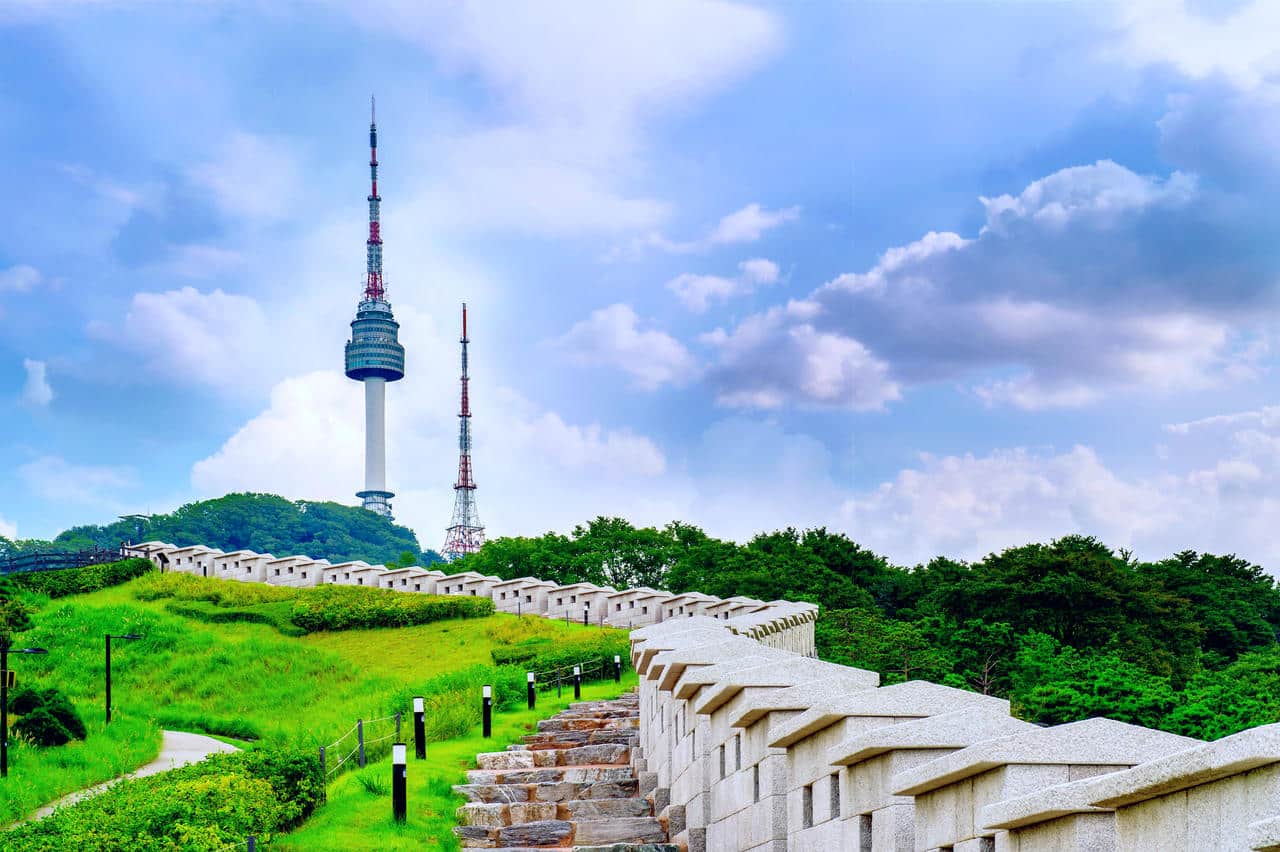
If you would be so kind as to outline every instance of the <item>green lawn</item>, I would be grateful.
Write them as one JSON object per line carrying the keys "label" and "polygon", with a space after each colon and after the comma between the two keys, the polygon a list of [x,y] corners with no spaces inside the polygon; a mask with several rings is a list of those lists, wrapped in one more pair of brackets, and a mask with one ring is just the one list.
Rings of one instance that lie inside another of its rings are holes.
{"label": "green lawn", "polygon": [[[567,636],[585,628],[538,619],[499,615],[419,626],[287,637],[270,625],[247,623],[211,624],[167,612],[164,600],[140,601],[132,594],[135,582],[91,594],[43,601],[33,629],[18,636],[18,645],[46,647],[49,655],[14,658],[19,682],[62,688],[89,725],[86,741],[54,749],[34,749],[11,740],[10,777],[0,784],[0,826],[10,822],[67,793],[117,776],[151,759],[158,751],[160,729],[167,728],[270,743],[325,744],[349,729],[358,717],[369,719],[408,709],[413,694],[433,694],[442,726],[437,735],[465,729],[475,708],[460,705],[459,696],[475,691],[489,676],[493,648],[531,634]],[[103,723],[104,633],[144,633],[143,641],[113,642],[113,722],[108,730]]]}
{"label": "green lawn", "polygon": [[[478,725],[465,736],[429,745],[425,762],[414,759],[410,744],[407,785],[407,820],[402,826],[393,822],[390,797],[391,764],[388,758],[370,764],[364,769],[344,775],[329,787],[328,800],[301,828],[275,839],[270,849],[294,852],[330,852],[334,850],[372,850],[459,849],[458,843],[452,832],[456,810],[463,800],[452,792],[452,785],[465,782],[465,770],[475,766],[474,757],[478,752],[499,751],[535,729],[537,720],[556,714],[574,700],[570,688],[558,700],[553,692],[539,695],[537,709],[495,714],[492,739],[482,739]],[[611,681],[583,686],[583,701],[611,698],[636,685],[635,673],[627,672],[620,686]],[[409,728],[405,737],[411,741]]]}

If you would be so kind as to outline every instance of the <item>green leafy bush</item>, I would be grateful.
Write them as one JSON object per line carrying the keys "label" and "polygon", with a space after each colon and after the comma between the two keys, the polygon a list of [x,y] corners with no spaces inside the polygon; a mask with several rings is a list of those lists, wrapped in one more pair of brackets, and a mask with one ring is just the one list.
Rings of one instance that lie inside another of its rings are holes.
{"label": "green leafy bush", "polygon": [[87,734],[86,727],[68,698],[56,688],[40,689],[26,688],[18,691],[10,700],[10,710],[22,716],[13,726],[13,730],[29,742],[42,747],[62,745],[72,740],[83,740]]}
{"label": "green leafy bush", "polygon": [[71,734],[62,723],[43,707],[38,707],[18,720],[12,727],[14,734],[40,747],[48,747],[64,745],[73,738]]}
{"label": "green leafy bush", "polygon": [[286,636],[304,636],[307,631],[295,625],[291,620],[291,607],[286,603],[262,604],[253,609],[244,609],[223,607],[206,601],[171,601],[164,607],[167,611],[180,616],[214,624],[227,623],[252,623],[263,624],[274,628]]}
{"label": "green leafy bush", "polygon": [[54,598],[88,593],[124,583],[136,578],[155,571],[153,564],[147,560],[139,558],[131,558],[114,562],[56,571],[26,572],[12,575],[12,580],[18,587]]}
{"label": "green leafy bush", "polygon": [[432,596],[350,586],[328,585],[307,590],[294,601],[292,622],[308,632],[418,625],[447,619],[484,617],[494,613],[494,603],[488,598]]}
{"label": "green leafy bush", "polygon": [[71,849],[94,852],[121,850],[216,850],[243,841],[247,835],[255,835],[266,844],[274,833],[300,823],[321,801],[323,780],[317,757],[298,750],[278,749],[215,755],[201,762],[160,775],[120,782],[102,794],[56,812],[48,818],[18,827],[5,835],[6,848],[48,852]]}

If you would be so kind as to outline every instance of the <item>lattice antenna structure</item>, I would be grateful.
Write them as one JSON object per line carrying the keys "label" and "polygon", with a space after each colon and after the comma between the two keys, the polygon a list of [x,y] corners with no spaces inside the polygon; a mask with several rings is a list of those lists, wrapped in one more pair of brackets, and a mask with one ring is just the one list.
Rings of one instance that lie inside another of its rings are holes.
{"label": "lattice antenna structure", "polygon": [[444,558],[449,561],[479,550],[484,542],[484,528],[479,519],[475,499],[476,485],[472,474],[468,363],[467,309],[464,302],[462,309],[461,366],[461,404],[459,416],[459,455],[458,476],[455,485],[455,506],[442,551]]}
{"label": "lattice antenna structure", "polygon": [[369,131],[371,191],[367,199],[369,207],[369,234],[366,245],[367,267],[362,300],[358,303],[355,320],[351,321],[351,339],[345,344],[345,372],[347,377],[363,383],[365,392],[365,488],[356,493],[365,508],[389,519],[393,519],[390,501],[394,494],[386,489],[385,438],[385,384],[404,378],[404,348],[398,341],[398,325],[387,300],[383,272],[382,243],[380,232],[380,197],[378,187],[376,105],[371,98],[371,122]]}

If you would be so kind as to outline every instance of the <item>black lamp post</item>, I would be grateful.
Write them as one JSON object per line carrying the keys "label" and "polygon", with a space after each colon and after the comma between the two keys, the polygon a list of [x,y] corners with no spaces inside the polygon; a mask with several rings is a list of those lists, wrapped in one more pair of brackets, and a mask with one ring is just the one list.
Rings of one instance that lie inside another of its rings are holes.
{"label": "black lamp post", "polygon": [[111,639],[130,640],[138,640],[144,638],[141,634],[130,634],[114,635],[107,634],[105,638],[105,722],[110,724],[112,703],[111,690]]}
{"label": "black lamp post", "polygon": [[[8,712],[7,708],[9,675],[8,664],[8,656],[11,650],[7,642],[0,644],[0,777],[8,777]],[[47,650],[40,648],[24,648],[22,649],[11,649],[14,654],[47,654]]]}

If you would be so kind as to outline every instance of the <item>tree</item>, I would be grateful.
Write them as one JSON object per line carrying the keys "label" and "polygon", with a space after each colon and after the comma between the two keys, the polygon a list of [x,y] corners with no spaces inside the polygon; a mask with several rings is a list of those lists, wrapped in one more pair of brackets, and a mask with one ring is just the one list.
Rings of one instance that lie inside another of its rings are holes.
{"label": "tree", "polygon": [[0,576],[0,646],[7,648],[12,647],[13,635],[30,629],[33,625],[31,618],[32,609],[19,596],[17,589],[8,577]]}

